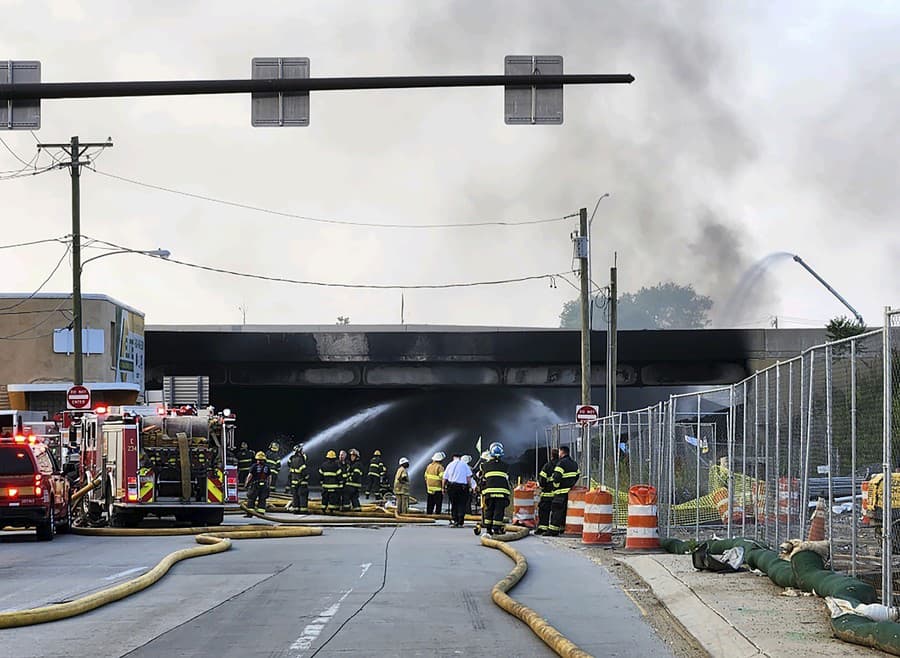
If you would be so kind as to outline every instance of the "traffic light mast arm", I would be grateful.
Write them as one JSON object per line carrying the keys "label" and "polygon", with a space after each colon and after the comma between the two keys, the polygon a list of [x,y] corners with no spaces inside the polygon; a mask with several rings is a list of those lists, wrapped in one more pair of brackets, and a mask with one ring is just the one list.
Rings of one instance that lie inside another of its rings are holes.
{"label": "traffic light mast arm", "polygon": [[559,75],[472,75],[349,77],[216,80],[84,82],[34,83],[0,84],[0,101],[48,99],[223,94],[353,90],[505,86],[545,86],[611,84],[629,84],[635,80],[631,74],[563,74]]}

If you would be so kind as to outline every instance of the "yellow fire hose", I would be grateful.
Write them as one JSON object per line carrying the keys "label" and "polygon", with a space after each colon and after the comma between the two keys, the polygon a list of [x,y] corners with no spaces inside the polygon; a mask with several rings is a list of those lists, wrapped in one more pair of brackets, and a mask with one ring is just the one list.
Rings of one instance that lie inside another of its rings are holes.
{"label": "yellow fire hose", "polygon": [[0,628],[11,628],[55,621],[79,615],[139,592],[151,586],[163,577],[174,564],[186,559],[223,552],[231,548],[232,539],[239,539],[316,536],[322,534],[322,529],[313,527],[256,527],[250,530],[236,525],[233,531],[231,527],[171,528],[158,529],[80,528],[71,529],[78,534],[109,536],[142,536],[196,534],[195,540],[200,546],[175,551],[167,555],[149,571],[135,578],[74,600],[35,608],[0,613]]}
{"label": "yellow fire hose", "polygon": [[515,566],[507,576],[493,586],[491,596],[493,602],[505,611],[521,620],[549,647],[560,656],[567,658],[591,658],[591,656],[565,637],[545,619],[529,608],[511,597],[507,594],[521,579],[527,571],[527,562],[524,555],[506,543],[524,538],[529,535],[529,529],[520,526],[506,525],[504,534],[492,537],[481,536],[482,545],[499,550],[515,561]]}
{"label": "yellow fire hose", "polygon": [[[425,518],[400,516],[383,512],[370,514],[363,512],[345,512],[335,513],[334,518],[312,520],[308,519],[285,519],[277,518],[268,514],[260,513],[247,507],[245,503],[241,503],[241,509],[254,517],[278,523],[290,525],[357,525],[361,524],[374,526],[379,525],[387,525],[394,526],[399,523],[418,524],[432,524],[434,520]],[[358,521],[343,521],[341,517],[362,519]]]}

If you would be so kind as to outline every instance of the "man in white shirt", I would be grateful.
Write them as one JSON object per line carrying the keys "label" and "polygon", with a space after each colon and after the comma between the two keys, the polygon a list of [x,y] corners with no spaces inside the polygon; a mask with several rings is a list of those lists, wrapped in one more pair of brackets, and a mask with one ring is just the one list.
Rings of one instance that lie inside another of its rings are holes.
{"label": "man in white shirt", "polygon": [[473,474],[471,469],[467,463],[461,461],[459,453],[453,453],[452,461],[445,470],[443,476],[443,491],[448,493],[451,507],[451,527],[463,527],[464,523],[469,490],[471,486]]}

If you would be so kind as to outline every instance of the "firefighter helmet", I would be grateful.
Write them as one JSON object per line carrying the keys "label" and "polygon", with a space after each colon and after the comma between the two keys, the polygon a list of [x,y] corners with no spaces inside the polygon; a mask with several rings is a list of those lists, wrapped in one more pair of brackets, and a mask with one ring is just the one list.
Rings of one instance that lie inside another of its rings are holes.
{"label": "firefighter helmet", "polygon": [[503,445],[498,442],[494,442],[496,443],[491,444],[489,451],[491,457],[498,458],[503,457],[504,451]]}
{"label": "firefighter helmet", "polygon": [[490,459],[491,456],[489,451],[484,451],[480,456],[482,460],[486,460]]}
{"label": "firefighter helmet", "polygon": [[353,448],[354,449],[350,449],[349,454],[350,456],[354,456],[359,457],[360,455],[359,451],[357,449]]}
{"label": "firefighter helmet", "polygon": [[433,456],[432,461],[439,462],[444,460],[446,456],[444,452],[441,451],[437,451]]}
{"label": "firefighter helmet", "polygon": [[337,458],[337,456],[336,452],[332,449],[333,450],[328,450],[326,454],[326,459],[333,459]]}
{"label": "firefighter helmet", "polygon": [[258,451],[255,455],[255,459],[258,460],[266,460],[266,456],[265,452],[261,451]]}
{"label": "firefighter helmet", "polygon": [[472,457],[469,455],[464,455],[461,457],[461,461],[466,464],[470,464]]}
{"label": "firefighter helmet", "polygon": [[240,447],[242,450],[246,450],[248,448],[248,444],[245,442],[241,442]]}
{"label": "firefighter helmet", "polygon": [[409,464],[409,460],[405,457],[401,457],[399,461],[399,465],[402,466],[408,466]]}
{"label": "firefighter helmet", "polygon": [[373,456],[381,456],[381,451],[377,449],[376,449],[373,454]]}
{"label": "firefighter helmet", "polygon": [[276,452],[279,450],[279,445],[276,441],[272,441],[269,446],[269,450]]}
{"label": "firefighter helmet", "polygon": [[304,449],[304,444],[302,443],[298,443],[293,447],[293,451],[296,453],[303,453]]}

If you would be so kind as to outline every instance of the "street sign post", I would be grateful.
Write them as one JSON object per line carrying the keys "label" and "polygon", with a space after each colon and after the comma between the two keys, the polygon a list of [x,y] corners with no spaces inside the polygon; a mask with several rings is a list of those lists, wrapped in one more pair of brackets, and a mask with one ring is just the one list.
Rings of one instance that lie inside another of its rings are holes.
{"label": "street sign post", "polygon": [[576,421],[580,423],[591,423],[599,420],[599,405],[577,405],[575,415]]}
{"label": "street sign post", "polygon": [[[41,103],[39,99],[15,100],[0,101],[0,130],[40,130],[41,120],[40,111]],[[37,83],[41,82],[41,66],[39,61],[0,61],[0,85],[7,84],[13,85],[18,84]]]}
{"label": "street sign post", "polygon": [[[308,126],[310,119],[310,100],[309,91],[290,92],[253,93],[251,103],[251,125],[255,127],[284,126]],[[252,79],[270,80],[308,78],[310,73],[310,60],[306,58],[252,58]]]}
{"label": "street sign post", "polygon": [[86,386],[76,385],[68,388],[66,395],[67,409],[74,410],[84,410],[89,408],[91,403],[91,392]]}

